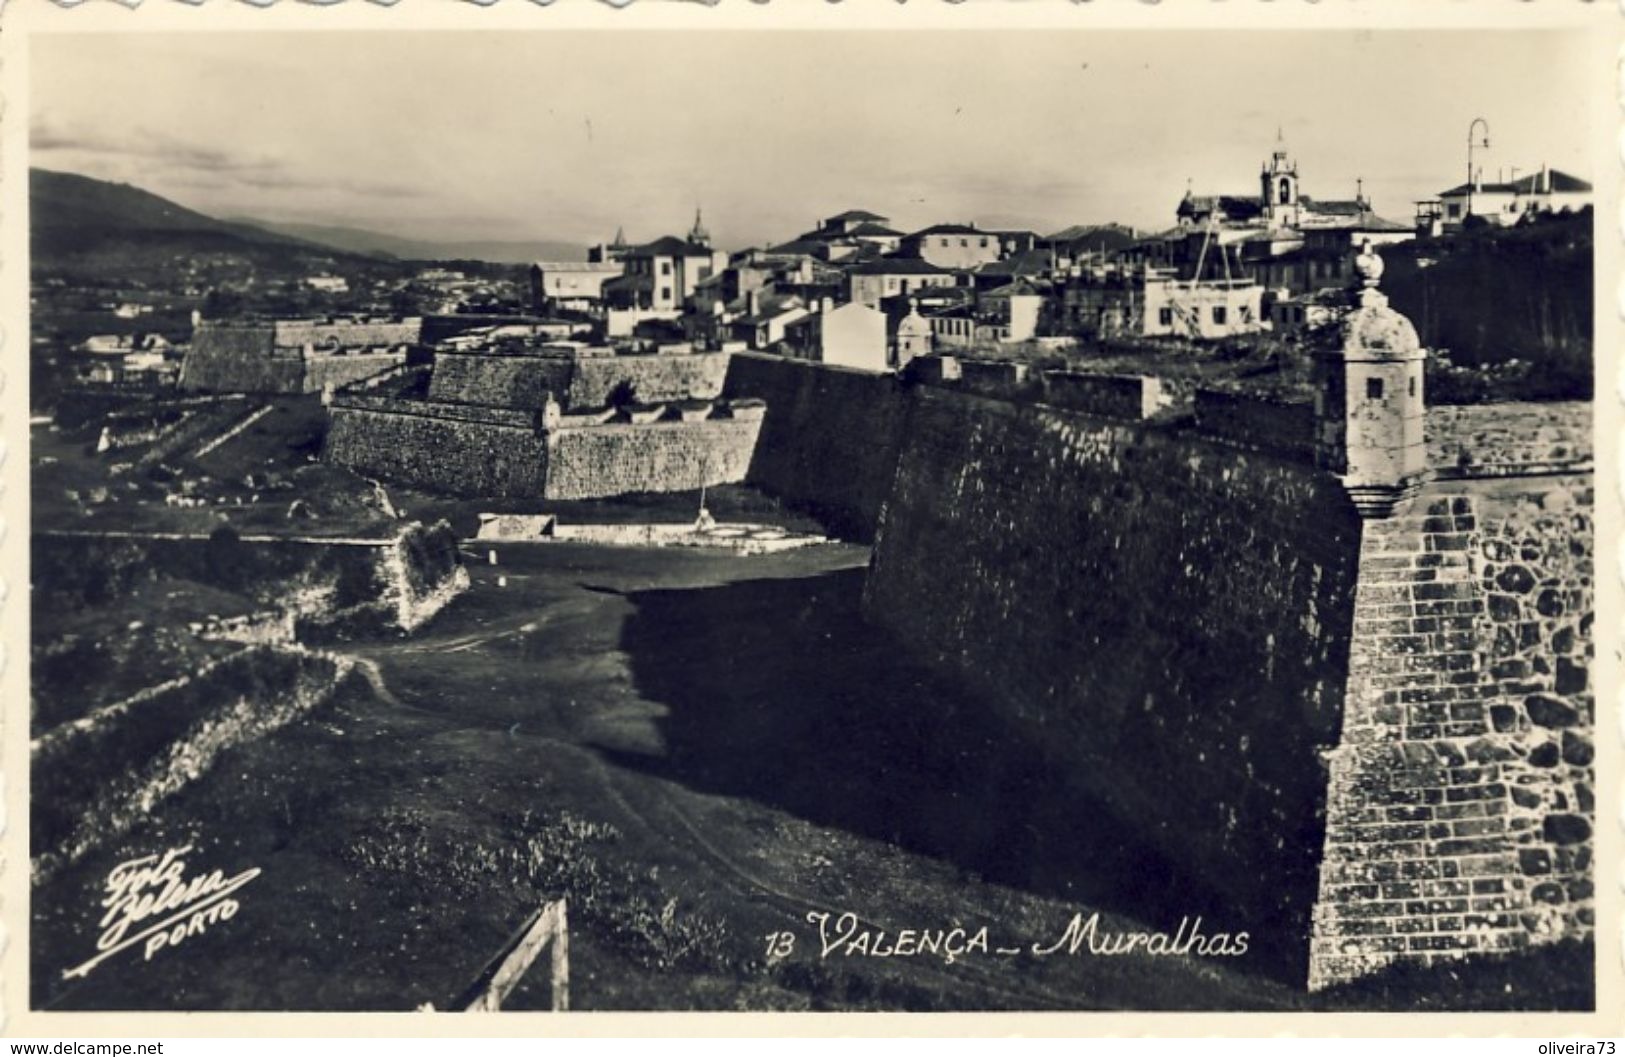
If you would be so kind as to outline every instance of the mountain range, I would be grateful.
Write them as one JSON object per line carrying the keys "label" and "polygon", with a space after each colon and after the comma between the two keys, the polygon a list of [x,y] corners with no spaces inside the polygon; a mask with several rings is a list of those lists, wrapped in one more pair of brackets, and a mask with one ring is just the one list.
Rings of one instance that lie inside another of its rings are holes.
{"label": "mountain range", "polygon": [[48,265],[63,259],[149,249],[183,253],[232,252],[260,258],[294,259],[316,256],[432,261],[477,260],[498,263],[519,263],[540,259],[585,260],[585,247],[551,240],[438,242],[412,239],[358,228],[209,216],[132,185],[101,180],[77,174],[36,168],[30,170],[30,237],[34,258]]}

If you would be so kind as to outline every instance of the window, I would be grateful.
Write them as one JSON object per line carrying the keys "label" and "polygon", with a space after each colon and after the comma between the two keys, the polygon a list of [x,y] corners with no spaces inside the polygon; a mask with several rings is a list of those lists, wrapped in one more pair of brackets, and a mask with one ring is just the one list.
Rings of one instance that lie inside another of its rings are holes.
{"label": "window", "polygon": [[1279,183],[1279,201],[1284,204],[1290,204],[1292,196],[1292,189],[1290,180],[1286,178],[1282,178]]}
{"label": "window", "polygon": [[979,241],[980,248],[986,248],[988,245],[988,240],[986,237],[982,237]]}
{"label": "window", "polygon": [[968,239],[960,238],[959,243],[960,247],[963,248],[968,247]]}
{"label": "window", "polygon": [[667,276],[671,274],[671,261],[662,261],[660,265],[660,274],[663,276]]}
{"label": "window", "polygon": [[1366,384],[1366,395],[1368,399],[1374,400],[1381,399],[1384,393],[1384,387],[1383,380],[1379,378],[1368,378]]}
{"label": "window", "polygon": [[1173,322],[1173,313],[1172,309],[1168,307],[1160,308],[1158,313],[1159,324],[1163,326],[1171,326]]}
{"label": "window", "polygon": [[1224,325],[1227,321],[1227,308],[1224,306],[1213,306],[1212,311],[1212,318],[1215,325]]}
{"label": "window", "polygon": [[1461,215],[1461,205],[1453,203],[1448,206],[1448,216],[1452,219],[1459,219]]}
{"label": "window", "polygon": [[660,289],[660,296],[663,301],[671,301],[671,287],[667,286],[662,286]]}
{"label": "window", "polygon": [[1408,380],[1408,394],[1413,397],[1417,395],[1417,381],[1415,376],[1411,376]]}

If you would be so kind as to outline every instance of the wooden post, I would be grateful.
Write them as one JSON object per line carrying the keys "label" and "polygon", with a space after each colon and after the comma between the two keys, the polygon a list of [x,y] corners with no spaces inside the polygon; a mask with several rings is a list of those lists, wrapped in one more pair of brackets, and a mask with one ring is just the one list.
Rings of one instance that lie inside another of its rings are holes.
{"label": "wooden post", "polygon": [[566,903],[562,899],[547,904],[531,915],[516,933],[501,948],[459,1003],[468,1012],[496,1012],[543,950],[551,943],[551,1004],[553,1011],[566,1011],[568,1007],[568,933]]}

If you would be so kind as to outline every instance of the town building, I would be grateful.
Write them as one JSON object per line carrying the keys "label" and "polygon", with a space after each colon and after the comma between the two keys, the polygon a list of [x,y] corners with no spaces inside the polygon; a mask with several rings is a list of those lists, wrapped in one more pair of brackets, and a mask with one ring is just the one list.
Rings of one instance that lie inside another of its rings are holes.
{"label": "town building", "polygon": [[845,269],[847,282],[846,299],[878,308],[884,298],[896,296],[905,296],[928,287],[950,287],[960,284],[957,275],[929,261],[910,257],[886,257],[855,264]]}
{"label": "town building", "polygon": [[594,262],[563,262],[541,261],[533,263],[529,270],[531,303],[537,312],[567,311],[594,312],[603,308],[605,297],[604,285],[624,273],[624,263],[617,259]]}
{"label": "town building", "polygon": [[905,236],[901,242],[900,252],[925,261],[939,268],[953,270],[967,270],[998,260],[1004,252],[999,233],[977,229],[974,225],[947,223],[932,226]]}
{"label": "town building", "polygon": [[1485,182],[1479,170],[1471,181],[1442,192],[1435,198],[1418,203],[1417,226],[1422,233],[1434,235],[1458,228],[1471,216],[1501,226],[1512,225],[1527,215],[1559,212],[1563,210],[1577,211],[1594,205],[1594,191],[1590,182],[1542,164],[1541,171],[1507,181]]}
{"label": "town building", "polygon": [[784,343],[785,355],[824,364],[877,372],[886,371],[891,365],[888,350],[886,315],[875,307],[855,302],[839,305],[826,301],[814,312],[789,324],[786,328]]}
{"label": "town building", "polygon": [[1207,279],[1182,279],[1170,272],[1145,267],[1131,268],[1101,268],[1069,280],[1062,292],[1062,318],[1066,326],[1081,334],[1096,337],[1166,337],[1200,340],[1218,339],[1259,331],[1264,321],[1263,287],[1250,277]]}

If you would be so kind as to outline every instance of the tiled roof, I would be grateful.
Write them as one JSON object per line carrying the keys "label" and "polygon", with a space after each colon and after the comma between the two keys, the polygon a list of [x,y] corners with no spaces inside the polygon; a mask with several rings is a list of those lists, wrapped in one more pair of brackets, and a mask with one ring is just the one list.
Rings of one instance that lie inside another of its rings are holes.
{"label": "tiled roof", "polygon": [[846,269],[846,274],[869,275],[947,274],[946,270],[933,265],[926,261],[914,258],[891,257],[865,261]]}
{"label": "tiled roof", "polygon": [[1306,210],[1326,215],[1358,215],[1367,211],[1366,204],[1360,200],[1322,200],[1314,199],[1308,196],[1300,196],[1300,203]]}
{"label": "tiled roof", "polygon": [[852,237],[870,236],[875,237],[900,237],[902,233],[882,224],[871,222],[864,222],[849,230],[847,234]]}
{"label": "tiled roof", "polygon": [[1264,206],[1259,195],[1195,195],[1187,194],[1180,204],[1177,213],[1181,215],[1210,212],[1217,209],[1223,212],[1232,219],[1243,219],[1260,214]]}
{"label": "tiled roof", "polygon": [[[1592,185],[1587,181],[1552,168],[1549,172],[1551,192],[1585,192],[1593,190]],[[1512,186],[1520,193],[1528,194],[1541,193],[1542,173],[1532,173],[1513,182]]]}
{"label": "tiled roof", "polygon": [[634,248],[627,253],[627,257],[709,257],[712,251],[704,247],[673,236],[666,236],[652,242]]}
{"label": "tiled roof", "polygon": [[828,223],[857,221],[864,222],[883,222],[890,218],[864,210],[858,209],[847,211],[826,219]]}
{"label": "tiled roof", "polygon": [[996,233],[981,230],[969,225],[949,223],[931,226],[913,233],[907,237],[911,239],[933,235],[996,235]]}

